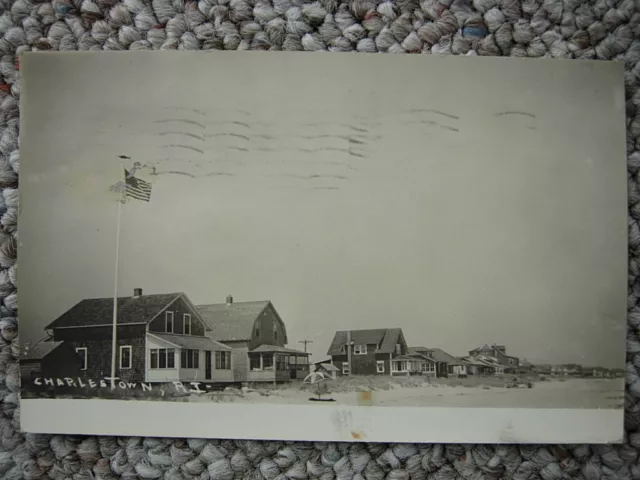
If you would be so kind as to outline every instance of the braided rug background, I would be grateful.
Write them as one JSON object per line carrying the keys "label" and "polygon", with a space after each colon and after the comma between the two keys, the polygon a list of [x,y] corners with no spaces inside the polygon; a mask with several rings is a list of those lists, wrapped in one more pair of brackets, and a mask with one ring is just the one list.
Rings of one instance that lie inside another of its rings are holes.
{"label": "braided rug background", "polygon": [[[0,479],[128,479],[139,478],[194,479],[341,480],[510,479],[640,479],[640,340],[637,333],[640,322],[640,110],[640,0],[601,0],[585,2],[578,0],[475,0],[399,0],[395,2],[372,0],[321,0],[310,4],[297,0],[116,0],[0,0],[0,241]],[[312,50],[524,56],[616,60],[625,63],[627,100],[630,263],[626,433],[624,446],[552,446],[401,445],[252,442],[26,435],[19,433],[19,379],[17,361],[16,263],[19,153],[18,149],[20,77],[17,55],[24,50],[122,50],[128,49],[221,49]]]}

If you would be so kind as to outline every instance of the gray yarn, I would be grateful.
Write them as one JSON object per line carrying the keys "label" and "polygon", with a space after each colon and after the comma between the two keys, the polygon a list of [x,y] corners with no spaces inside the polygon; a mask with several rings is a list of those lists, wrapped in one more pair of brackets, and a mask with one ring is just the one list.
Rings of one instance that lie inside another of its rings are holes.
{"label": "gray yarn", "polygon": [[[0,93],[0,408],[0,478],[8,480],[45,478],[83,480],[135,479],[265,480],[432,480],[473,479],[559,480],[640,479],[640,340],[638,332],[640,321],[640,117],[640,1],[634,0],[541,0],[441,0],[353,1],[323,0],[305,4],[300,0],[201,0],[197,2],[178,0],[45,0],[0,0],[0,78],[3,83]],[[277,442],[50,436],[19,433],[16,265],[19,155],[18,149],[20,74],[15,55],[26,50],[191,50],[204,49],[341,51],[494,55],[614,60],[624,62],[627,98],[629,215],[629,314],[625,444],[621,446],[509,446],[291,443]]]}

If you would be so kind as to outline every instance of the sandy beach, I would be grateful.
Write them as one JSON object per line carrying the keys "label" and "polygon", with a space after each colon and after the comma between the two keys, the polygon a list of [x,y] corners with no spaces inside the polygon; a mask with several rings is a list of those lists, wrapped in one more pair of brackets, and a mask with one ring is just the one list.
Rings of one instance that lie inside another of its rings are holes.
{"label": "sandy beach", "polygon": [[[624,396],[624,379],[570,379],[563,381],[553,380],[535,383],[532,388],[474,387],[444,385],[435,383],[427,386],[399,386],[391,389],[371,392],[373,406],[448,407],[503,408],[565,408],[600,409],[623,408]],[[190,396],[189,402],[205,401],[238,402],[256,404],[312,404],[308,399],[314,395],[311,389],[296,387],[256,391],[250,390],[245,392],[233,391]],[[358,392],[332,392],[324,398],[333,398],[335,402],[316,402],[317,405],[358,405]]]}

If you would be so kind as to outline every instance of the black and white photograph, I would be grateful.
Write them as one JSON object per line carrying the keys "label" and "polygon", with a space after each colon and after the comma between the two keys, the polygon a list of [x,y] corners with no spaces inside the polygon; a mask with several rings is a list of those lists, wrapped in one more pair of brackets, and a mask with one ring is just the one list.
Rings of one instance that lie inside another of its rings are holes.
{"label": "black and white photograph", "polygon": [[[624,98],[622,67],[606,62],[393,56],[333,54],[318,58],[289,53],[157,53],[112,55],[36,53],[23,55],[19,267],[21,422],[26,432],[122,434],[199,437],[212,429],[228,438],[260,438],[267,426],[282,425],[283,439],[320,441],[557,442],[615,443],[622,440],[627,292],[627,243]],[[405,89],[389,88],[400,71],[406,72]],[[141,420],[159,414],[154,425]],[[460,421],[466,428],[443,428]]]}

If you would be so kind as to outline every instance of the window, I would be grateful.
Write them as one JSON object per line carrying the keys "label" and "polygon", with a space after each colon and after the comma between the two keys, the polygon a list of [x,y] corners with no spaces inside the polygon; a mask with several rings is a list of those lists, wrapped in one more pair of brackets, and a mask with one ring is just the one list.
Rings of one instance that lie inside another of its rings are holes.
{"label": "window", "polygon": [[[215,351],[215,369],[222,370],[231,370],[231,352],[225,351]],[[259,369],[259,357],[258,360],[258,364],[255,369]],[[251,364],[254,365],[252,357]],[[253,365],[251,368],[254,369]]]}
{"label": "window", "polygon": [[273,356],[269,354],[263,356],[263,369],[268,370],[273,369]]}
{"label": "window", "polygon": [[342,374],[345,375],[350,375],[350,367],[348,362],[344,362],[343,364],[342,362]]}
{"label": "window", "polygon": [[173,333],[174,331],[174,313],[171,311],[166,311],[165,314],[165,331],[168,333]]}
{"label": "window", "polygon": [[175,368],[175,349],[171,348],[172,349],[154,349],[150,350],[150,368],[155,369],[171,369]]}
{"label": "window", "polygon": [[82,360],[82,366],[81,370],[87,370],[88,363],[87,348],[83,347],[80,347],[75,349],[76,353],[79,355]]}
{"label": "window", "polygon": [[183,314],[183,334],[187,335],[191,335],[191,314],[187,313]]}
{"label": "window", "polygon": [[182,349],[181,352],[181,368],[199,368],[199,350],[191,349]]}
{"label": "window", "polygon": [[435,364],[431,362],[426,362],[425,372],[434,373],[435,371]]}
{"label": "window", "polygon": [[281,370],[279,371],[287,370],[288,368],[288,358],[290,357],[283,355],[277,355],[276,358],[276,370]]}
{"label": "window", "polygon": [[385,369],[384,361],[377,361],[376,363],[377,373],[384,373]]}
{"label": "window", "polygon": [[255,329],[255,334],[256,338],[260,338],[260,329],[261,328],[257,327]]}
{"label": "window", "polygon": [[395,345],[395,352],[396,354],[400,354],[402,353],[402,349],[400,344],[399,343]]}
{"label": "window", "polygon": [[407,370],[407,362],[402,360],[394,360],[396,361],[392,361],[392,371],[397,372],[406,372]]}
{"label": "window", "polygon": [[261,369],[260,360],[260,356],[258,355],[251,355],[250,358],[250,370],[259,370]]}
{"label": "window", "polygon": [[278,331],[277,324],[275,323],[273,323],[273,336],[274,340],[278,340]]}
{"label": "window", "polygon": [[354,348],[354,354],[357,355],[366,355],[367,353],[367,345],[356,345]]}
{"label": "window", "polygon": [[119,362],[120,360],[119,369],[132,369],[132,346],[120,346],[120,353]]}

